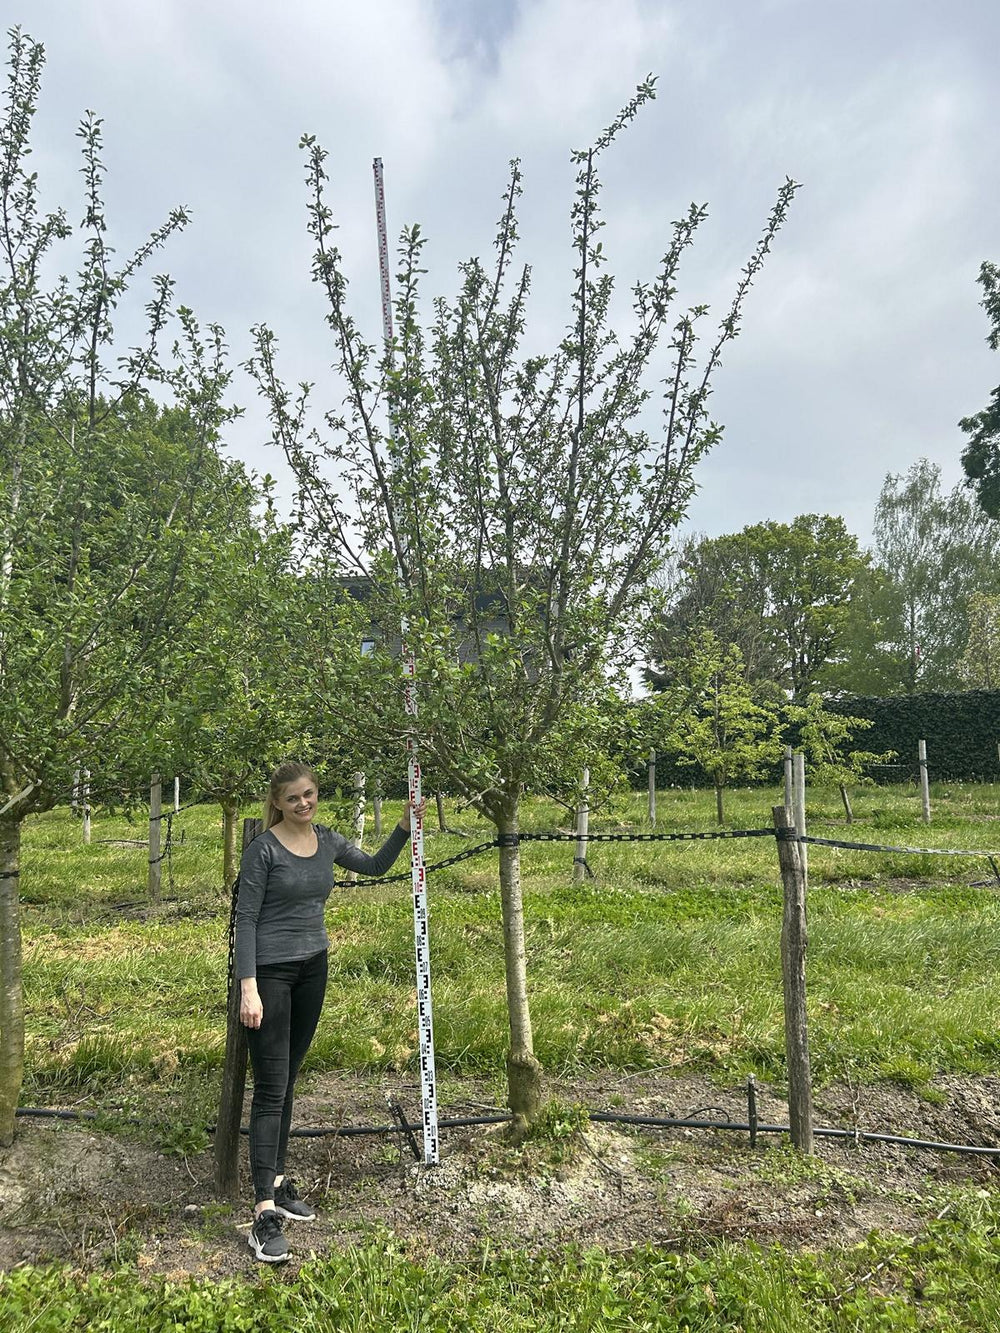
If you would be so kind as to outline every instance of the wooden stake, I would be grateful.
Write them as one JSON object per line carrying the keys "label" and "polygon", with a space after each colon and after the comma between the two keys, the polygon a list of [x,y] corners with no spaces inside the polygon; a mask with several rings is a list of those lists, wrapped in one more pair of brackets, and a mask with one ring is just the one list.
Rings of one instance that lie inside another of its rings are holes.
{"label": "wooden stake", "polygon": [[784,753],[784,806],[789,809],[794,809],[793,782],[793,751],[791,746],[786,746]]}
{"label": "wooden stake", "polygon": [[[235,1202],[238,1197],[240,1128],[244,1099],[248,1053],[246,1031],[239,1018],[240,988],[238,979],[231,973],[228,979],[227,1029],[220,1104],[214,1143],[215,1175],[215,1189],[217,1197]],[[244,850],[263,829],[263,821],[249,818],[243,821],[242,845]]]}
{"label": "wooden stake", "polygon": [[376,843],[380,843],[382,836],[382,796],[375,794],[372,801],[373,807],[373,835]]}
{"label": "wooden stake", "polygon": [[[800,752],[793,755],[793,797],[794,823],[796,831],[803,838],[806,834],[805,773],[804,760],[804,754]],[[807,848],[806,844],[798,844],[798,849],[803,869],[803,874],[807,874],[808,863]]]}
{"label": "wooden stake", "polygon": [[589,821],[589,803],[588,799],[589,777],[589,768],[585,767],[582,772],[581,785],[581,798],[578,806],[577,817],[577,840],[575,844],[575,852],[572,878],[574,883],[579,883],[584,880],[587,868],[586,862],[587,846],[586,836],[588,831]]}
{"label": "wooden stake", "polygon": [[82,782],[80,790],[82,803],[82,835],[84,844],[91,844],[91,817],[90,794],[90,769],[82,769]]}
{"label": "wooden stake", "polygon": [[656,809],[656,752],[654,748],[649,752],[648,765],[648,821],[650,825],[655,827],[657,814]]}
{"label": "wooden stake", "polygon": [[926,740],[918,740],[918,757],[920,773],[920,780],[923,822],[930,823],[931,817]]}
{"label": "wooden stake", "polygon": [[806,897],[807,888],[805,868],[799,855],[802,845],[785,839],[782,831],[795,831],[792,813],[783,806],[775,806],[772,812],[778,839],[778,852],[783,891],[783,910],[781,949],[784,1001],[786,1053],[789,1089],[789,1121],[793,1145],[804,1153],[813,1153],[812,1097],[807,1025],[806,992],[806,962],[807,940]]}
{"label": "wooden stake", "polygon": [[159,773],[154,773],[151,778],[150,797],[148,885],[149,899],[156,904],[160,901],[162,876],[161,842],[162,824],[162,788]]}

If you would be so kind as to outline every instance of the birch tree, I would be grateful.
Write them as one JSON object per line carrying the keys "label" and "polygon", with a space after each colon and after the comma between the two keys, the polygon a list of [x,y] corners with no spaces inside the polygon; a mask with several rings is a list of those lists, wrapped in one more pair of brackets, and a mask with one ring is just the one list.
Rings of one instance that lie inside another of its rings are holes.
{"label": "birch tree", "polygon": [[[437,298],[426,319],[420,300],[424,238],[416,224],[402,230],[395,302],[396,338],[387,354],[365,337],[352,314],[327,191],[327,154],[311,135],[304,138],[314,279],[323,291],[343,403],[314,419],[309,385],[288,388],[279,374],[276,336],[260,326],[250,367],[268,404],[275,437],[297,477],[302,527],[340,568],[370,582],[372,614],[381,626],[384,691],[392,688],[390,653],[405,621],[417,661],[420,748],[439,783],[482,812],[500,833],[499,882],[510,1042],[507,1063],[509,1104],[521,1129],[534,1118],[542,1091],[528,998],[519,838],[521,797],[544,788],[570,796],[595,745],[609,683],[621,682],[649,602],[650,582],[692,495],[696,465],[722,434],[709,412],[711,385],[725,346],[737,335],[744,301],[790,205],[795,185],[787,180],[719,323],[712,328],[707,306],[675,307],[680,262],[708,213],[695,204],[671,227],[658,273],[631,289],[631,310],[619,330],[612,319],[614,283],[603,247],[599,162],[655,91],[652,77],[590,147],[572,154],[577,173],[569,227],[575,263],[566,333],[555,349],[539,352],[525,349],[532,269],[517,260],[522,168],[512,161],[490,265],[473,257],[460,265],[457,295]],[[383,716],[398,740],[402,728],[382,702]]]}

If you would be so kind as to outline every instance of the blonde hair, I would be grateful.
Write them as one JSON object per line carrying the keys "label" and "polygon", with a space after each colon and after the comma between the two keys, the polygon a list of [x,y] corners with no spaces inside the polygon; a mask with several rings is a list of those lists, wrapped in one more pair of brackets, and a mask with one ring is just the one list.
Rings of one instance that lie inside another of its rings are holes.
{"label": "blonde hair", "polygon": [[299,761],[289,760],[279,765],[271,775],[269,788],[264,801],[262,821],[265,831],[283,820],[283,813],[278,804],[282,788],[289,783],[308,777],[318,786],[315,773],[310,766]]}

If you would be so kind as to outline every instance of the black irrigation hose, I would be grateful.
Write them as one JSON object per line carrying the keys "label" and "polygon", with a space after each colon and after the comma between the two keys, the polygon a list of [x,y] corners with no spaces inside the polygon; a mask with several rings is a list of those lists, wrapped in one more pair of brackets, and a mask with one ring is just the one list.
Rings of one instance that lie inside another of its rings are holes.
{"label": "black irrigation hose", "polygon": [[[813,1128],[813,1136],[898,1145],[915,1149],[954,1152],[1000,1159],[1000,1148],[926,1140],[880,1132],[823,1127]],[[613,1112],[589,1111],[588,1116],[592,1122],[621,1124],[655,1128],[685,1128],[749,1133],[752,1127],[748,1122],[718,1121],[689,1118],[639,1116]],[[291,1137],[311,1138],[332,1136],[343,1137],[389,1135],[400,1132],[400,1125],[394,1124],[375,1126],[347,1126],[290,1130]],[[100,1113],[46,1108],[18,1108],[15,1115],[66,1120],[97,1120]],[[513,1118],[510,1114],[498,1112],[490,1115],[461,1117],[439,1120],[439,1128],[458,1128],[509,1122]],[[773,1134],[790,1133],[789,1125],[756,1123],[754,1132]],[[126,1123],[133,1124],[149,1123],[139,1118],[129,1118]],[[215,1132],[215,1125],[206,1127],[206,1132]],[[248,1127],[241,1127],[241,1134],[248,1135]]]}
{"label": "black irrigation hose", "polygon": [[[814,1127],[812,1132],[815,1137],[843,1138],[856,1141],[879,1142],[929,1150],[948,1151],[1000,1158],[1000,1148],[932,1141],[879,1132],[832,1128]],[[631,1124],[639,1126],[688,1128],[731,1131],[749,1133],[752,1126],[747,1122],[699,1120],[664,1117],[642,1117],[603,1112],[589,1112],[591,1121]],[[756,1133],[790,1133],[790,1126],[759,1123],[752,1127]]]}

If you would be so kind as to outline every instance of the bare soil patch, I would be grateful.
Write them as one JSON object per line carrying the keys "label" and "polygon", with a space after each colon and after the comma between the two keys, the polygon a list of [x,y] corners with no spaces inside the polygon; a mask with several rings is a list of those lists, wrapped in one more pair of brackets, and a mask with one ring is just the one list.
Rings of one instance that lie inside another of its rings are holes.
{"label": "bare soil patch", "polygon": [[[281,1271],[293,1274],[303,1259],[366,1240],[377,1227],[392,1230],[416,1257],[470,1258],[488,1247],[540,1249],[576,1242],[620,1251],[644,1244],[696,1248],[722,1236],[813,1248],[858,1242],[873,1228],[907,1235],[921,1231],[950,1185],[997,1186],[997,1165],[988,1158],[819,1139],[815,1158],[805,1163],[788,1149],[783,1136],[763,1136],[752,1153],[746,1134],[591,1123],[584,1133],[538,1139],[513,1149],[495,1126],[444,1130],[440,1166],[418,1165],[403,1136],[295,1138],[289,1171],[321,1213],[318,1222],[287,1224],[294,1257]],[[0,1156],[0,1268],[59,1259],[100,1271],[130,1263],[177,1278],[258,1274],[245,1240],[250,1220],[250,1191],[236,1209],[213,1200],[211,1152],[170,1158],[134,1138],[100,1132],[87,1125],[22,1118],[14,1145]],[[1000,1078],[941,1078],[933,1085],[934,1101],[900,1085],[833,1086],[816,1095],[816,1124],[988,1146],[1000,1144]],[[747,1120],[746,1089],[719,1087],[703,1079],[653,1072],[550,1082],[550,1092],[565,1104],[646,1116]],[[349,1075],[321,1075],[307,1081],[297,1105],[297,1126],[389,1125],[385,1093],[399,1096],[411,1120],[419,1120],[419,1088]],[[441,1117],[482,1114],[496,1105],[488,1087],[450,1083]],[[758,1090],[761,1122],[786,1123],[787,1107],[773,1092]]]}

